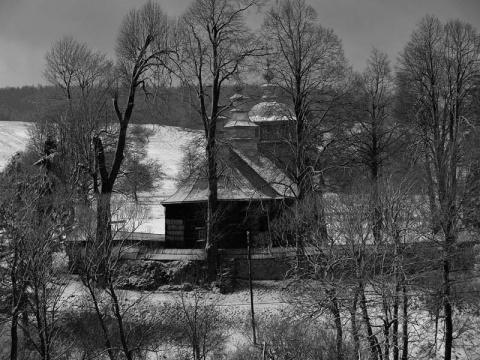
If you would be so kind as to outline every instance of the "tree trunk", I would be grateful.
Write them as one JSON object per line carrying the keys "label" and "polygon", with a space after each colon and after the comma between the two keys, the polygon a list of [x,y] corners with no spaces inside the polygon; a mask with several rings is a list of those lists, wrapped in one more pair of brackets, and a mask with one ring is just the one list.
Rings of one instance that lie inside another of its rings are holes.
{"label": "tree trunk", "polygon": [[403,300],[402,313],[402,340],[403,344],[402,349],[402,360],[408,360],[408,344],[409,340],[408,331],[408,296],[406,286],[407,285],[403,284],[402,289]]}
{"label": "tree trunk", "polygon": [[109,276],[109,294],[114,303],[112,304],[114,315],[117,321],[119,331],[119,335],[124,355],[127,360],[133,360],[132,354],[129,348],[127,339],[127,335],[124,328],[123,317],[119,302],[113,282],[111,276]]}
{"label": "tree trunk", "polygon": [[18,354],[18,316],[18,312],[14,312],[12,315],[10,330],[11,339],[10,356],[10,360],[17,360]]}
{"label": "tree trunk", "polygon": [[340,311],[338,306],[338,302],[335,298],[332,305],[334,307],[332,312],[334,316],[335,325],[336,329],[336,350],[337,358],[338,360],[342,360],[344,359],[343,348],[343,335],[342,324],[340,315]]}
{"label": "tree trunk", "polygon": [[10,277],[12,289],[12,298],[11,302],[12,316],[10,328],[11,345],[10,350],[10,360],[16,360],[18,357],[18,324],[20,308],[20,298],[23,296],[19,292],[17,281],[18,254],[18,245],[15,245],[13,252],[13,256],[12,267],[10,273]]}
{"label": "tree trunk", "polygon": [[87,254],[87,256],[92,256],[97,257],[96,266],[98,267],[93,274],[98,284],[104,289],[107,285],[106,278],[108,270],[108,261],[112,243],[111,222],[111,193],[107,193],[103,192],[97,196],[97,213],[96,244],[91,249],[96,253],[92,254]]}
{"label": "tree trunk", "polygon": [[210,282],[215,281],[217,276],[218,260],[218,186],[215,142],[214,138],[209,141],[207,148],[208,174],[208,200],[207,205],[206,238],[206,244],[205,248],[207,260],[207,280]]}
{"label": "tree trunk", "polygon": [[[193,349],[194,360],[201,360],[201,352],[200,345],[199,345],[197,340],[195,340],[193,345],[194,351]],[[193,335],[196,336],[196,335],[197,334]]]}
{"label": "tree trunk", "polygon": [[97,243],[103,245],[107,251],[110,244],[112,239],[111,226],[111,193],[102,191],[102,192],[97,198],[97,226],[96,233]]}
{"label": "tree trunk", "polygon": [[[384,313],[383,329],[384,337],[384,359],[388,360],[389,359],[390,349],[390,328],[391,324],[390,322],[390,318],[388,314],[388,305],[386,301],[385,300],[383,301]],[[381,296],[385,296],[384,294]]]}
{"label": "tree trunk", "polygon": [[335,327],[336,331],[336,352],[337,360],[344,360],[343,347],[343,331],[340,310],[336,293],[336,291],[334,288],[326,291],[328,297],[330,302],[330,310],[334,318]]}
{"label": "tree trunk", "polygon": [[373,359],[377,359],[382,360],[382,352],[376,336],[373,332],[371,323],[370,318],[368,312],[367,304],[364,290],[362,285],[360,285],[360,306],[362,311],[364,323],[366,327],[367,331],[367,336],[369,343]]}
{"label": "tree trunk", "polygon": [[447,241],[443,263],[443,282],[444,280],[443,289],[444,317],[445,317],[445,347],[444,360],[451,360],[451,356],[453,345],[453,311],[450,297],[451,293],[450,265],[450,259],[451,239],[447,238],[446,243]]}
{"label": "tree trunk", "polygon": [[352,336],[354,345],[355,359],[359,360],[361,359],[360,352],[360,342],[357,323],[357,319],[356,317],[357,313],[358,293],[358,289],[355,289],[355,291],[353,295],[352,304],[350,311],[351,315],[351,320]]}
{"label": "tree trunk", "polygon": [[401,287],[405,281],[405,277],[402,271],[403,256],[401,259],[401,252],[399,251],[400,245],[400,232],[395,225],[395,242],[394,255],[395,257],[394,262],[395,284],[394,296],[393,311],[392,337],[393,355],[393,360],[399,360],[399,314],[401,291]]}
{"label": "tree trunk", "polygon": [[[378,160],[380,155],[377,148],[378,146],[376,138],[376,130],[375,126],[372,135],[373,139],[370,169],[370,173],[372,184],[372,217],[372,230],[375,244],[379,245],[381,243],[382,231],[382,212],[380,198],[379,182],[380,178],[380,165]],[[376,125],[375,120],[373,125]]]}
{"label": "tree trunk", "polygon": [[[317,221],[320,232],[322,242],[326,242],[328,239],[328,231],[326,217],[325,212],[324,193],[322,189],[316,190],[317,198],[314,204],[315,205],[314,209],[315,213],[315,220]],[[321,181],[321,186],[324,186],[323,177]]]}
{"label": "tree trunk", "polygon": [[395,287],[395,291],[393,309],[393,313],[392,336],[393,358],[393,360],[399,360],[399,346],[398,341],[399,319],[399,309],[400,289],[400,285],[397,277]]}
{"label": "tree trunk", "polygon": [[96,315],[99,321],[102,332],[104,343],[105,348],[107,353],[110,360],[115,360],[115,356],[112,345],[110,341],[108,330],[107,326],[105,322],[105,317],[100,308],[99,303],[97,297],[95,293],[94,285],[89,277],[88,277],[83,281],[85,286],[86,286],[92,300]]}
{"label": "tree trunk", "polygon": [[45,285],[40,280],[38,283],[34,280],[33,284],[31,285],[33,289],[33,307],[32,305],[34,315],[36,332],[38,344],[36,348],[40,355],[43,360],[49,360],[50,358],[51,347],[50,338],[49,325],[47,320],[48,314],[48,310],[46,302],[44,296],[47,290]]}
{"label": "tree trunk", "polygon": [[[101,184],[100,192],[97,196],[96,213],[97,218],[96,231],[96,245],[93,249],[102,253],[102,257],[106,260],[107,256],[103,251],[109,251],[109,247],[111,242],[111,196],[116,176],[112,178],[108,173],[107,168],[103,144],[102,140],[97,137],[94,140],[96,156],[100,174]],[[105,268],[106,264],[98,264],[100,267],[99,275],[105,274]],[[117,146],[117,151],[120,144],[120,140]],[[123,158],[123,148],[121,157]],[[119,161],[121,164],[121,158]]]}
{"label": "tree trunk", "polygon": [[435,306],[435,321],[434,340],[434,345],[433,343],[434,349],[434,356],[438,355],[437,354],[438,342],[438,327],[440,314],[439,313],[440,311],[439,306]]}
{"label": "tree trunk", "polygon": [[24,308],[22,312],[22,320],[21,318],[22,326],[21,324],[22,332],[22,343],[24,348],[26,347],[29,331],[29,329],[28,331],[30,325],[29,320],[28,311]]}
{"label": "tree trunk", "polygon": [[[427,191],[429,202],[431,220],[431,224],[434,235],[440,230],[440,223],[438,220],[438,211],[436,202],[434,189],[433,176],[431,166],[431,160],[427,150],[425,153],[425,167],[427,174]],[[428,144],[426,141],[425,148],[428,149]]]}

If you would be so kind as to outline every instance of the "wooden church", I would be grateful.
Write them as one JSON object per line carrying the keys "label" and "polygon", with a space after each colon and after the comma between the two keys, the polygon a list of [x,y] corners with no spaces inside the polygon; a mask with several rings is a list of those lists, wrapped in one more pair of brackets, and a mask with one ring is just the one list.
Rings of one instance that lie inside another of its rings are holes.
{"label": "wooden church", "polygon": [[[249,109],[245,96],[237,94],[232,97],[233,108],[228,118],[220,120],[217,125],[219,137],[218,166],[219,179],[218,188],[219,213],[217,222],[220,248],[242,248],[247,245],[247,230],[253,241],[258,241],[268,239],[269,224],[284,208],[292,205],[295,197],[296,189],[295,184],[289,179],[278,160],[284,146],[284,140],[289,134],[289,125],[291,121],[291,113],[286,106],[276,101],[273,91],[273,86],[268,83],[263,86],[264,92],[261,102]],[[205,222],[208,193],[208,181],[200,171],[192,174],[177,190],[174,194],[161,203],[165,208],[165,247],[170,248],[203,248],[205,244]]]}

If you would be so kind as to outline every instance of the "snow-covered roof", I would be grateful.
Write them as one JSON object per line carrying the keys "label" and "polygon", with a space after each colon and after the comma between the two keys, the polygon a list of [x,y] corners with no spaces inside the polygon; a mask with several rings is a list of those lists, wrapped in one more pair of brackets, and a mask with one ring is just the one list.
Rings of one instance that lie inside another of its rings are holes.
{"label": "snow-covered roof", "polygon": [[254,124],[249,118],[247,112],[241,111],[232,111],[232,115],[231,119],[228,120],[224,126],[225,128],[234,127],[258,127],[258,125]]}
{"label": "snow-covered roof", "polygon": [[250,155],[237,149],[232,149],[243,161],[257,173],[280,195],[288,197],[294,197],[296,192],[296,187],[293,181],[280,169],[270,160],[266,157],[261,155],[253,156]]}
{"label": "snow-covered roof", "polygon": [[293,116],[292,110],[291,112],[286,105],[278,102],[268,98],[268,101],[264,101],[252,107],[249,113],[250,120],[255,123],[260,122],[286,121],[290,120]]}
{"label": "snow-covered roof", "polygon": [[229,120],[225,125],[224,127],[226,128],[233,127],[257,127],[259,126],[250,121],[240,120]]}
{"label": "snow-covered roof", "polygon": [[[223,150],[229,152],[228,160],[223,162],[222,167],[221,175],[218,182],[218,199],[223,200],[238,201],[269,200],[289,198],[293,198],[295,189],[292,180],[287,177],[276,165],[265,157],[259,156],[248,155],[239,149],[231,147]],[[208,183],[204,175],[198,174],[194,174],[170,197],[161,203],[165,205],[179,203],[206,202],[208,198]]]}

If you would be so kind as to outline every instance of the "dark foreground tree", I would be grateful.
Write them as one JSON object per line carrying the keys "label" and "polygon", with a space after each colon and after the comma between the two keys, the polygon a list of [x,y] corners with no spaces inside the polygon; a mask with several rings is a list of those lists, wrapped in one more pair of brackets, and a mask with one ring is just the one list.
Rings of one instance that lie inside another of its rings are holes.
{"label": "dark foreground tree", "polygon": [[[326,155],[341,133],[342,125],[341,104],[351,84],[348,80],[351,76],[350,68],[344,55],[341,40],[334,34],[333,30],[325,28],[317,23],[318,13],[303,0],[283,0],[276,3],[266,15],[262,30],[264,42],[269,54],[269,66],[273,83],[288,100],[287,105],[294,110],[285,114],[289,120],[289,134],[283,138],[282,149],[274,150],[278,153],[277,162],[282,163],[286,172],[296,185],[296,197],[301,202],[311,194],[316,197],[324,191],[324,170],[333,165],[328,163]],[[319,224],[323,224],[323,237],[326,241],[328,236],[323,209],[314,210]],[[303,237],[299,228],[293,236],[293,241],[299,254],[303,251]],[[293,210],[293,218],[298,218],[301,205],[297,202]],[[315,206],[322,206],[322,201],[314,201]]]}
{"label": "dark foreground tree", "polygon": [[[67,101],[65,110],[58,116],[74,127],[67,126],[58,134],[70,137],[57,139],[66,153],[66,162],[71,168],[67,182],[83,187],[81,194],[85,199],[85,205],[90,206],[89,195],[94,194],[94,205],[96,209],[96,241],[109,246],[112,240],[111,225],[111,209],[112,197],[117,180],[121,175],[130,174],[140,166],[138,160],[130,159],[127,169],[123,168],[125,157],[133,151],[128,145],[130,124],[139,89],[149,89],[165,67],[168,56],[173,49],[171,41],[171,22],[156,2],[149,1],[139,8],[131,10],[122,22],[117,40],[116,48],[117,62],[115,67],[105,61],[104,56],[93,52],[84,44],[67,37],[54,44],[46,57],[47,63],[45,77],[64,91]],[[113,97],[113,108],[108,107],[108,99]],[[126,176],[136,184],[142,180]],[[133,186],[134,194],[137,189]]]}
{"label": "dark foreground tree", "polygon": [[[0,174],[0,227],[2,231],[1,244],[2,248],[1,257],[2,297],[6,302],[2,308],[10,319],[10,359],[31,357],[35,353],[42,359],[51,359],[62,353],[62,347],[58,332],[61,315],[60,309],[62,295],[65,287],[60,280],[61,268],[56,260],[64,247],[65,236],[71,229],[69,228],[73,198],[69,189],[48,172],[45,166],[37,167],[32,165],[32,157],[18,154],[11,161],[4,172]],[[19,326],[22,330],[21,338],[18,333]],[[24,339],[20,344],[19,339]]]}
{"label": "dark foreground tree", "polygon": [[[116,46],[117,66],[119,74],[118,87],[114,93],[113,104],[117,121],[117,139],[112,160],[108,161],[105,151],[103,140],[100,134],[93,138],[96,160],[100,176],[100,187],[97,199],[97,241],[108,243],[111,238],[111,196],[124,159],[127,137],[127,133],[135,104],[137,90],[147,85],[156,71],[165,66],[168,55],[172,50],[170,21],[157,3],[150,1],[139,8],[131,10],[124,19],[120,28]],[[124,90],[125,108],[121,109],[120,100]]]}
{"label": "dark foreground tree", "polygon": [[298,186],[297,197],[302,200],[313,188],[313,178],[323,161],[321,148],[325,150],[335,137],[341,123],[338,111],[341,101],[351,86],[351,71],[343,51],[341,41],[332,29],[328,29],[317,23],[318,15],[314,8],[302,0],[283,0],[276,3],[266,15],[262,28],[264,42],[269,54],[270,70],[273,76],[272,82],[288,97],[288,105],[293,106],[293,112],[290,116],[292,134],[284,140],[287,148],[289,163],[285,164],[288,173]]}
{"label": "dark foreground tree", "polygon": [[179,51],[176,63],[175,70],[184,86],[195,91],[196,97],[193,107],[202,123],[205,136],[205,147],[208,188],[208,201],[206,221],[206,236],[207,274],[210,281],[216,279],[218,250],[218,238],[217,219],[219,215],[218,210],[218,167],[217,123],[225,109],[225,104],[220,104],[220,97],[224,86],[231,79],[246,65],[246,60],[260,52],[253,33],[245,25],[245,13],[261,3],[261,0],[195,0],[180,18],[178,31],[179,39]]}
{"label": "dark foreground tree", "polygon": [[359,79],[354,105],[355,117],[351,132],[353,156],[360,165],[362,172],[366,172],[366,179],[371,185],[371,201],[373,228],[373,234],[377,243],[381,243],[382,217],[382,210],[380,206],[380,184],[382,178],[386,173],[400,147],[399,141],[401,137],[401,133],[393,118],[392,114],[394,99],[394,80],[388,56],[373,48],[367,63],[367,67]]}
{"label": "dark foreground tree", "polygon": [[476,130],[476,122],[471,118],[475,91],[480,73],[480,39],[475,28],[469,24],[456,20],[443,24],[435,17],[427,16],[420,21],[400,56],[399,82],[405,90],[402,95],[410,110],[409,115],[417,135],[423,145],[424,164],[430,201],[432,224],[432,231],[442,249],[442,283],[443,314],[445,323],[445,360],[451,360],[454,331],[453,320],[452,283],[452,256],[457,245],[458,236],[462,226],[461,218],[464,197],[469,185],[467,181],[472,162],[468,134]]}

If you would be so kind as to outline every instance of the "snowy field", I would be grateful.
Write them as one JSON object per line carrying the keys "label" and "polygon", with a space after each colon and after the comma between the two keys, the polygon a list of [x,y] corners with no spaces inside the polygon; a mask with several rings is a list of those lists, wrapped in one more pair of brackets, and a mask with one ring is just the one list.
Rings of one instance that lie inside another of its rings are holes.
{"label": "snowy field", "polygon": [[[141,202],[147,207],[147,213],[146,218],[137,230],[141,232],[158,233],[162,234],[165,232],[164,225],[164,209],[160,202],[175,192],[175,177],[177,173],[179,161],[181,160],[182,152],[181,148],[191,140],[199,132],[194,132],[177,127],[153,125],[143,125],[154,130],[154,135],[150,137],[147,149],[148,151],[148,157],[157,161],[163,165],[163,170],[166,176],[163,182],[155,191],[147,193],[140,193]],[[12,121],[0,121],[0,170],[4,168],[10,159],[15,153],[24,149],[27,143],[29,123]]]}
{"label": "snowy field", "polygon": [[[200,304],[204,305],[211,304],[228,320],[229,326],[225,345],[228,350],[233,351],[237,345],[251,341],[244,336],[249,332],[245,330],[250,316],[250,294],[247,280],[238,280],[234,293],[222,294],[204,291],[197,287],[197,292],[188,292],[161,290],[142,292],[127,290],[119,290],[118,294],[122,303],[128,306],[141,299],[150,306],[159,307],[163,304],[179,304],[182,298],[189,304],[194,304],[196,294],[201,297]],[[425,311],[425,307],[419,297],[411,294],[408,326],[409,330],[409,359],[416,360],[434,359],[443,360],[444,344],[443,322],[440,318],[435,340],[435,320],[431,313]],[[292,319],[301,318],[302,307],[297,305],[298,298],[290,296],[289,291],[294,284],[290,279],[279,281],[253,281],[253,287],[254,307],[257,321],[261,323],[275,316],[291,315]],[[458,360],[480,360],[480,338],[477,333],[480,328],[480,319],[472,308],[468,311],[457,309],[454,316],[455,329],[454,333],[455,337],[452,358]],[[61,304],[67,308],[79,308],[83,303],[84,291],[80,283],[73,277],[67,284]],[[382,340],[382,310],[377,301],[373,301],[378,307],[369,306],[369,312],[378,338]],[[351,326],[349,310],[346,303],[342,313],[343,325],[346,331],[345,338],[351,341],[347,331]],[[329,323],[329,316],[327,311],[316,318],[319,323]],[[366,355],[368,351],[364,346],[363,350]],[[302,320],[309,321],[309,315]],[[259,331],[260,339],[263,334]],[[152,359],[159,359],[155,355]]]}
{"label": "snowy field", "polygon": [[28,136],[27,132],[27,128],[29,123],[13,121],[0,121],[0,170],[4,168],[7,164],[10,159],[15,153],[24,149],[26,145]]}
{"label": "snowy field", "polygon": [[153,192],[140,194],[141,201],[147,208],[148,213],[146,219],[136,231],[161,234],[165,234],[164,219],[164,207],[159,203],[174,193],[176,189],[175,183],[175,179],[178,170],[178,166],[182,156],[182,147],[200,133],[176,127],[152,125],[144,125],[154,130],[154,135],[149,138],[149,143],[147,149],[148,153],[148,157],[159,162],[163,167],[163,171],[166,175],[166,177],[161,185]]}

